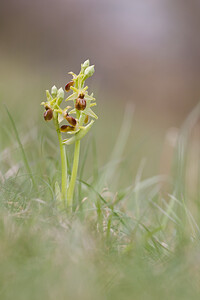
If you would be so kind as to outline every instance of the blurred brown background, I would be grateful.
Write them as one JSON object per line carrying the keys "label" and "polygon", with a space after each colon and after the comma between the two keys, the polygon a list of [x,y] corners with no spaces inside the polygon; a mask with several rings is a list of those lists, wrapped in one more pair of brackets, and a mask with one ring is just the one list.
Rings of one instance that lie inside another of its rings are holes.
{"label": "blurred brown background", "polygon": [[[114,128],[120,125],[125,103],[131,102],[135,103],[136,135],[132,139],[140,144],[142,139],[148,136],[151,145],[148,149],[150,157],[152,152],[156,157],[154,138],[160,134],[163,142],[163,131],[170,127],[179,126],[198,101],[200,96],[200,4],[199,0],[100,0],[1,0],[0,11],[0,59],[1,67],[0,98],[13,108],[26,102],[27,110],[31,111],[32,116],[43,99],[45,89],[50,88],[54,83],[58,86],[64,86],[70,77],[67,73],[72,70],[78,72],[80,67],[80,63],[89,58],[96,70],[95,75],[90,81],[97,97],[98,107],[100,118],[97,125],[99,143],[103,143],[105,135],[108,129],[113,130],[113,135],[109,138],[114,140],[118,136],[114,132]],[[112,117],[117,123],[111,123]],[[152,167],[155,162],[151,159]]]}
{"label": "blurred brown background", "polygon": [[0,9],[1,60],[9,59],[17,61],[28,66],[38,77],[49,71],[51,79],[56,78],[52,73],[52,69],[65,81],[67,71],[73,69],[78,70],[80,63],[85,59],[89,58],[96,66],[95,80],[101,93],[120,101],[134,101],[138,107],[150,111],[158,112],[164,117],[168,114],[178,117],[186,114],[200,98],[200,36],[199,32],[200,24],[200,0],[126,0],[122,1],[114,0],[59,0],[55,1],[51,0],[2,0]]}

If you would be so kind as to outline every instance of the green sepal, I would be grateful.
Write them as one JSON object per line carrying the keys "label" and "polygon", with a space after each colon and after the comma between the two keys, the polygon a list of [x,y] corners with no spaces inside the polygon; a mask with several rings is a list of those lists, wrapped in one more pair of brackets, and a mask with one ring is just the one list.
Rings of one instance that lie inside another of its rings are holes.
{"label": "green sepal", "polygon": [[58,114],[58,122],[59,124],[66,119],[64,117],[63,114]]}
{"label": "green sepal", "polygon": [[63,144],[68,145],[70,145],[74,143],[79,140],[80,140],[88,133],[92,126],[94,122],[94,120],[90,120],[92,121],[85,127],[83,127],[78,131],[80,132],[78,132],[72,137],[63,141]]}
{"label": "green sepal", "polygon": [[53,99],[49,91],[50,90],[46,90],[46,96],[48,101],[54,100]]}
{"label": "green sepal", "polygon": [[77,111],[75,107],[74,109],[73,109],[68,113],[71,114],[76,114],[76,110]]}
{"label": "green sepal", "polygon": [[69,72],[67,73],[73,76],[73,78],[75,78],[76,80],[77,75],[73,72]]}
{"label": "green sepal", "polygon": [[65,99],[65,101],[76,100],[78,96],[78,94],[76,93],[74,93],[72,94]]}
{"label": "green sepal", "polygon": [[90,107],[96,106],[98,104],[94,103],[90,103]]}
{"label": "green sepal", "polygon": [[94,101],[97,100],[93,97],[93,93],[90,95],[86,93],[84,99],[85,97],[86,102],[87,101],[91,100],[89,101]]}
{"label": "green sepal", "polygon": [[86,114],[96,119],[98,119],[98,116],[89,108],[88,107]]}

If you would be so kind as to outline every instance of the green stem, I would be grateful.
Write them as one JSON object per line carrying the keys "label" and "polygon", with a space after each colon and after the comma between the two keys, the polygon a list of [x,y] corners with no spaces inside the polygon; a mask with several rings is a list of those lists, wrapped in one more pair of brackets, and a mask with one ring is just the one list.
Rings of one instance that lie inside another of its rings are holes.
{"label": "green stem", "polygon": [[54,122],[54,123],[58,137],[60,149],[61,161],[61,170],[62,174],[61,187],[61,195],[63,203],[64,208],[65,207],[67,198],[67,161],[66,156],[65,145],[63,145],[62,134],[61,135],[58,119],[58,113],[56,112],[54,112],[54,118],[53,116]]}
{"label": "green stem", "polygon": [[68,189],[67,195],[68,203],[68,207],[72,208],[73,200],[74,191],[76,180],[78,168],[79,161],[80,145],[80,140],[79,140],[75,142],[74,158],[72,171],[70,183]]}

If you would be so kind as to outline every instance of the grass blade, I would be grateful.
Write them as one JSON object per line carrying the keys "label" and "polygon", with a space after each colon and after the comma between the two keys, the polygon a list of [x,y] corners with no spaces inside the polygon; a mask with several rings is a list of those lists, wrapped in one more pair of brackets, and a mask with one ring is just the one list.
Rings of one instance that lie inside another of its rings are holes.
{"label": "grass blade", "polygon": [[20,139],[15,123],[7,107],[5,106],[7,113],[13,128],[16,138],[18,144],[22,155],[22,160],[23,158],[24,165],[31,179],[33,185],[36,190],[37,190],[37,186],[34,179],[30,166],[28,162],[28,160],[23,146]]}

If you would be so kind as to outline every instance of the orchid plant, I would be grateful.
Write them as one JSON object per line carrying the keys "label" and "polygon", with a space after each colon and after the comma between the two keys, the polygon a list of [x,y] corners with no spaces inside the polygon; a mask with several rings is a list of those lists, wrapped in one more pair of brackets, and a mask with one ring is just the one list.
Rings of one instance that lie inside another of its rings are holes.
{"label": "orchid plant", "polygon": [[[68,105],[63,109],[60,107],[64,100],[64,90],[61,88],[59,89],[54,85],[51,90],[51,94],[48,89],[46,92],[46,101],[41,103],[45,108],[44,117],[45,121],[53,120],[56,131],[57,132],[60,149],[61,161],[61,171],[62,175],[61,186],[61,190],[57,182],[55,187],[57,196],[63,208],[72,209],[73,205],[73,200],[78,168],[79,163],[80,145],[81,140],[89,131],[94,123],[94,120],[98,118],[91,108],[96,105],[95,99],[92,94],[94,93],[88,94],[88,86],[85,86],[85,80],[93,75],[94,71],[94,65],[90,65],[89,60],[86,60],[81,66],[80,72],[77,76],[74,72],[69,72],[72,76],[72,80],[66,84],[65,89],[66,93],[73,91],[65,100],[68,104],[72,100],[72,106]],[[70,179],[68,175],[66,151],[65,147],[74,144],[74,152],[73,165]],[[66,134],[72,136],[65,137]],[[68,124],[60,124],[64,122]]]}

